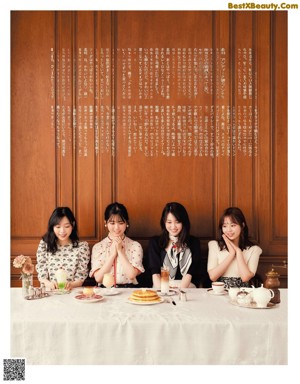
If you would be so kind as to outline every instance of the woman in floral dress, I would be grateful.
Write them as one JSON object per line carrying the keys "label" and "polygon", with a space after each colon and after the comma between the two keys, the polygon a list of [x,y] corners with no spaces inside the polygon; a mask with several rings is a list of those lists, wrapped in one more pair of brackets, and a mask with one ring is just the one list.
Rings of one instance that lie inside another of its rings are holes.
{"label": "woman in floral dress", "polygon": [[38,273],[38,278],[41,283],[44,283],[47,289],[53,290],[58,288],[55,274],[57,270],[62,269],[66,272],[67,280],[66,289],[70,289],[81,286],[88,275],[88,265],[90,257],[89,247],[87,241],[80,241],[77,232],[77,226],[75,218],[69,207],[58,207],[53,212],[49,220],[48,229],[39,244],[37,252],[37,264],[36,268]]}
{"label": "woman in floral dress", "polygon": [[101,241],[93,246],[92,253],[90,277],[94,277],[99,284],[103,282],[104,273],[113,275],[115,286],[124,287],[135,287],[138,283],[136,277],[145,271],[142,263],[143,255],[143,250],[140,243],[131,239],[126,235],[129,224],[129,219],[126,207],[118,202],[114,202],[106,207],[104,215],[104,222],[109,234]]}

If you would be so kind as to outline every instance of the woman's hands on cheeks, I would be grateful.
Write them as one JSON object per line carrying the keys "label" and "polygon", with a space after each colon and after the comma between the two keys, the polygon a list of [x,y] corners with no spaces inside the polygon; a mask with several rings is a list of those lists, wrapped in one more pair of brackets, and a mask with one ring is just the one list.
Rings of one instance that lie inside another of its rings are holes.
{"label": "woman's hands on cheeks", "polygon": [[235,257],[238,251],[241,251],[239,247],[237,247],[224,233],[222,236],[227,246],[229,252],[232,257]]}

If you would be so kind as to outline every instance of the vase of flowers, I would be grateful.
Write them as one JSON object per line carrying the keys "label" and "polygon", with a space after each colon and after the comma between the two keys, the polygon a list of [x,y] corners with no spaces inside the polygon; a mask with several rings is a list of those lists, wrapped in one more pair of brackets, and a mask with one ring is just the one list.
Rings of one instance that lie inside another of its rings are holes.
{"label": "vase of flowers", "polygon": [[28,296],[29,292],[29,287],[33,285],[33,279],[34,265],[33,265],[30,257],[29,256],[19,255],[14,259],[13,263],[13,267],[21,269],[21,273],[22,285],[22,291],[23,297],[24,297]]}

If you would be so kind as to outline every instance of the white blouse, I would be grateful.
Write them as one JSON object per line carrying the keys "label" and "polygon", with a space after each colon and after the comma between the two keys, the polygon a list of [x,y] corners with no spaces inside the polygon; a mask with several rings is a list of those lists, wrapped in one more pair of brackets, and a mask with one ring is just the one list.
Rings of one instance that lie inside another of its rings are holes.
{"label": "white blouse", "polygon": [[[106,260],[109,256],[112,243],[112,241],[108,236],[100,242],[94,245],[92,250],[91,265],[90,277],[92,277],[97,269],[102,268]],[[125,237],[122,243],[125,250],[125,254],[131,265],[139,270],[139,271],[144,272],[145,270],[142,263],[143,255],[143,249],[139,243],[125,236]],[[118,255],[115,260],[116,262],[116,284],[138,284],[136,279],[132,280],[127,278],[123,270],[122,264],[118,260]],[[114,264],[110,272],[110,273],[114,274]]]}
{"label": "white blouse", "polygon": [[[207,269],[208,271],[212,269],[221,263],[229,254],[229,253],[226,249],[220,250],[217,240],[213,240],[208,243],[208,262]],[[255,275],[262,250],[259,246],[254,245],[242,251],[245,261],[250,271]],[[222,276],[225,277],[240,277],[238,270],[237,260],[235,257],[229,266]]]}

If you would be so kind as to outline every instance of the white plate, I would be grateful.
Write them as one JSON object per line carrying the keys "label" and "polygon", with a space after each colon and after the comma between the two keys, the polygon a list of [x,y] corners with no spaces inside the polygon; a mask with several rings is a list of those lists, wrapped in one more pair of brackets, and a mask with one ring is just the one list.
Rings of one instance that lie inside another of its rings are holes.
{"label": "white plate", "polygon": [[236,306],[248,308],[257,309],[268,309],[276,307],[276,304],[270,302],[264,307],[258,307],[256,303],[254,302],[253,302],[249,304],[240,304],[235,301],[230,300],[230,303]]}
{"label": "white plate", "polygon": [[75,294],[77,295],[73,297],[77,300],[77,301],[87,303],[92,303],[100,301],[104,299],[104,297],[100,295],[96,294],[90,297],[88,297],[82,294]]}
{"label": "white plate", "polygon": [[112,290],[105,288],[98,288],[94,290],[95,293],[100,294],[103,296],[112,296],[117,295],[121,293],[122,292],[115,289],[110,289]]}
{"label": "white plate", "polygon": [[128,298],[127,302],[131,304],[140,305],[150,305],[162,303],[164,300],[161,296],[159,301],[152,302],[148,302],[136,301],[130,300],[130,298]]}
{"label": "white plate", "polygon": [[72,291],[70,290],[63,290],[56,289],[47,291],[45,292],[49,294],[60,295],[68,294]]}
{"label": "white plate", "polygon": [[226,290],[220,293],[215,293],[212,288],[211,288],[207,290],[208,293],[215,296],[227,295],[228,293],[228,291]]}
{"label": "white plate", "polygon": [[163,293],[161,293],[161,290],[157,290],[158,295],[163,296],[172,296],[177,294],[178,293],[174,290],[170,289],[168,293],[167,294]]}

